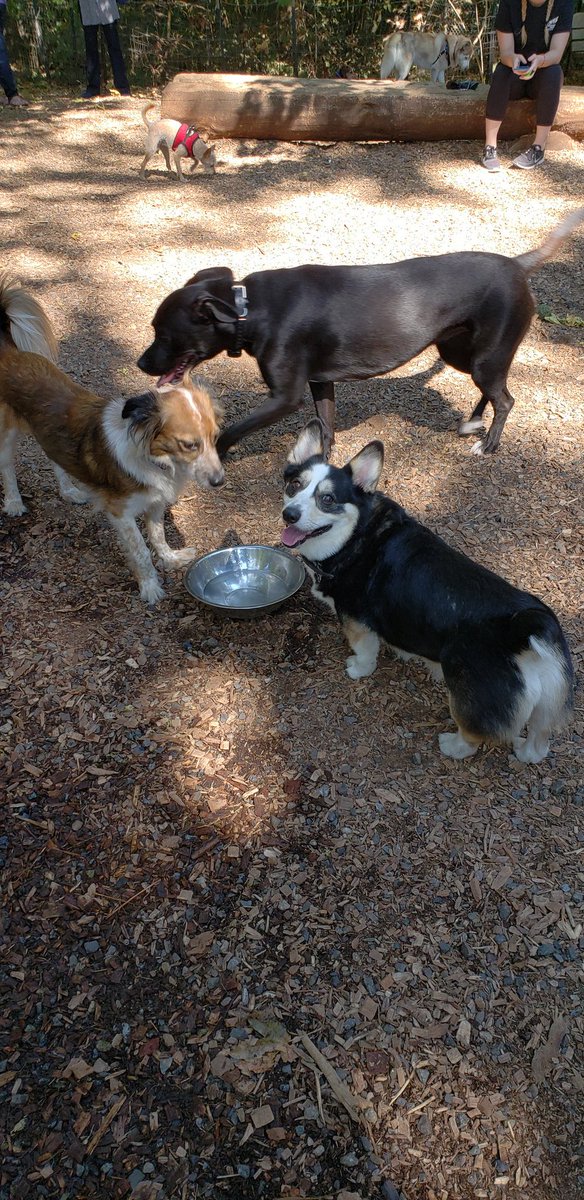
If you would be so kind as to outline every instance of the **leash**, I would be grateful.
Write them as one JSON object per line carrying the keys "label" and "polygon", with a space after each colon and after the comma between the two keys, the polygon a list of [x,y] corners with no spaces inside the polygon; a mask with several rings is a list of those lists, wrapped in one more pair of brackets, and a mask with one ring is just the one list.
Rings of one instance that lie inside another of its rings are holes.
{"label": "leash", "polygon": [[248,304],[247,291],[245,285],[241,284],[233,284],[232,288],[234,303],[237,314],[237,321],[236,325],[234,347],[227,351],[228,357],[240,357],[242,350],[244,338],[245,323],[248,315]]}
{"label": "leash", "polygon": [[447,38],[446,38],[443,45],[434,61],[429,65],[434,66],[440,58],[445,55],[447,63],[447,67],[450,67],[451,63],[449,48]]}

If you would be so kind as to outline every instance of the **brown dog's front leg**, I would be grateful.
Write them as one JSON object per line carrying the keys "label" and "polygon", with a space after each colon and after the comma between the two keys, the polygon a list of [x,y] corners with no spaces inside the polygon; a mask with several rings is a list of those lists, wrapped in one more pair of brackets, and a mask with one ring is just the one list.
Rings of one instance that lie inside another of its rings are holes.
{"label": "brown dog's front leg", "polygon": [[324,455],[328,460],[335,438],[335,417],[336,413],[334,383],[332,382],[321,383],[308,381],[313,398],[317,415],[323,426]]}

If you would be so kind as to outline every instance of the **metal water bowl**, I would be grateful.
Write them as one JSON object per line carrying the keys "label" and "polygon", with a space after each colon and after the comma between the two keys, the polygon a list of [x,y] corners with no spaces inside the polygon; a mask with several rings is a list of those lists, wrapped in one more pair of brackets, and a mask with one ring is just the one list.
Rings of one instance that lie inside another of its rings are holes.
{"label": "metal water bowl", "polygon": [[216,550],[201,557],[191,564],[185,574],[184,580],[187,591],[196,599],[218,612],[237,618],[255,618],[271,613],[297,592],[304,581],[305,571],[301,561],[282,549],[258,544]]}

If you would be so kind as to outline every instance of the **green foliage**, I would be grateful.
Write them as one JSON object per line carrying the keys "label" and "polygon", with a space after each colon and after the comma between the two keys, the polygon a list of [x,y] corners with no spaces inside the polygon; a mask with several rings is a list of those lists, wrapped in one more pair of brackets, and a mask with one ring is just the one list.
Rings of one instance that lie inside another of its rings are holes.
{"label": "green foliage", "polygon": [[[161,86],[178,71],[292,74],[295,65],[300,76],[332,77],[340,67],[349,68],[356,77],[378,77],[384,35],[399,28],[449,29],[456,33],[465,29],[479,48],[473,75],[484,74],[488,67],[484,36],[492,27],[498,0],[431,0],[417,4],[407,0],[204,0],[131,0],[120,9],[120,33],[131,79],[137,84]],[[22,75],[75,87],[84,77],[84,44],[77,0],[8,0],[9,25],[7,33],[12,61]]]}
{"label": "green foliage", "polygon": [[541,319],[549,323],[570,328],[579,328],[584,327],[584,319],[575,314],[569,313],[562,317],[555,314],[548,304],[543,303],[538,308],[538,314]]}

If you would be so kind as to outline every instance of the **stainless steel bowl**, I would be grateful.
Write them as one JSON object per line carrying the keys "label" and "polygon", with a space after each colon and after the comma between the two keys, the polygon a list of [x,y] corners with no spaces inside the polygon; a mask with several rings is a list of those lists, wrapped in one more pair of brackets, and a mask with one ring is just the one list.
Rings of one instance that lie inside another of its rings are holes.
{"label": "stainless steel bowl", "polygon": [[217,611],[237,618],[251,618],[265,615],[273,611],[298,591],[304,581],[305,571],[302,562],[282,549],[259,545],[247,545],[217,550],[201,557],[190,565],[184,577],[186,589],[193,597]]}

